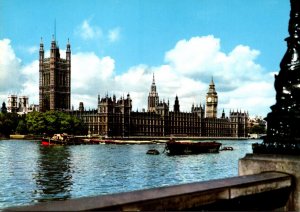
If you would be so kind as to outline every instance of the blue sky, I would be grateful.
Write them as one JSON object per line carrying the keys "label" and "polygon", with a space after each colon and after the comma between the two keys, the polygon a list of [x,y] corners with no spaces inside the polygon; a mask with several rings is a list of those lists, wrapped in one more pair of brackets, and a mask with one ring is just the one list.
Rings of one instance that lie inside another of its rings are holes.
{"label": "blue sky", "polygon": [[129,92],[133,100],[133,110],[147,108],[147,97],[150,87],[153,73],[155,74],[158,92],[161,99],[170,100],[171,110],[177,93],[183,111],[189,111],[192,104],[203,103],[211,77],[214,76],[219,99],[219,110],[246,110],[253,116],[257,115],[264,116],[270,111],[269,107],[275,102],[275,92],[273,88],[274,72],[279,72],[279,63],[286,49],[285,39],[288,35],[288,25],[290,6],[288,0],[159,0],[53,0],[49,1],[35,0],[0,0],[0,41],[2,46],[0,53],[6,61],[0,64],[0,101],[6,101],[8,94],[28,95],[31,103],[38,103],[38,47],[42,36],[45,47],[45,51],[49,50],[51,39],[54,32],[54,22],[56,22],[56,38],[64,58],[64,50],[68,38],[70,39],[72,54],[72,103],[77,109],[79,101],[84,101],[86,107],[96,108],[97,95],[114,94],[118,97]]}

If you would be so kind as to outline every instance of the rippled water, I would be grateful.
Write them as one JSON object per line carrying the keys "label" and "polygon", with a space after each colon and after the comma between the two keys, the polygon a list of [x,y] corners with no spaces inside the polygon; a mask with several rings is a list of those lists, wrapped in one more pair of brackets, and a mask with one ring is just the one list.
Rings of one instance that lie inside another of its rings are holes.
{"label": "rippled water", "polygon": [[63,146],[43,147],[36,141],[10,140],[1,140],[0,145],[0,209],[6,207],[31,204],[37,202],[74,198],[86,196],[90,196],[155,187],[222,178],[234,176],[238,175],[238,159],[244,157],[246,153],[252,152],[251,144],[258,141],[243,140],[237,141],[221,141],[224,146],[232,146],[235,151],[223,151],[217,154],[207,154],[176,156],[168,156],[164,154],[156,155],[146,155],[148,149],[157,149],[162,153],[164,149],[164,144],[138,145],[97,145]]}

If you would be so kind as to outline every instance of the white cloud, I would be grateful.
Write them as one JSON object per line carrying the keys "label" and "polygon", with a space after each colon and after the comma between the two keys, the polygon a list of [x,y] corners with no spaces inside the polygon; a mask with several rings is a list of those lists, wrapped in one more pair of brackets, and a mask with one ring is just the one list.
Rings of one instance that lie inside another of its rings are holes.
{"label": "white cloud", "polygon": [[[120,40],[121,34],[121,29],[120,27],[116,27],[104,32],[99,26],[95,25],[93,25],[90,23],[91,19],[85,19],[87,20],[83,20],[83,21],[80,25],[76,27],[75,32],[76,35],[80,36],[83,40],[88,41],[86,40],[104,39],[108,39],[104,41],[106,42],[114,43]],[[33,48],[32,51],[34,50]]]}
{"label": "white cloud", "polygon": [[[72,103],[76,109],[78,106],[80,101],[86,100],[88,101],[83,102],[90,107],[96,107],[97,94],[101,91],[106,90],[111,88],[112,83],[112,79],[115,66],[115,62],[112,58],[108,57],[99,58],[95,53],[91,52],[82,52],[72,55],[71,73],[72,72],[71,80],[72,98]],[[88,94],[91,98],[87,98]]]}
{"label": "white cloud", "polygon": [[113,43],[114,42],[118,41],[120,38],[120,28],[118,27],[110,30],[109,29],[108,36],[109,42]]}
{"label": "white cloud", "polygon": [[38,52],[39,48],[38,46],[32,46],[27,49],[27,50],[29,54],[34,54]]}
{"label": "white cloud", "polygon": [[219,53],[220,47],[220,43],[219,39],[215,39],[211,34],[210,36],[200,37],[194,37],[189,40],[180,40],[173,49],[167,52],[165,56],[165,62],[169,63],[173,68],[176,71],[182,74],[189,75],[198,74],[202,73],[206,74],[208,67],[210,70],[212,65],[215,66],[217,65],[216,61],[224,55],[220,51]]}
{"label": "white cloud", "polygon": [[76,28],[76,34],[79,34],[80,37],[85,40],[89,40],[97,38],[100,38],[102,35],[102,31],[98,26],[94,26],[90,25],[89,20],[84,20],[81,25]]}
{"label": "white cloud", "polygon": [[26,95],[30,96],[29,102],[39,103],[38,102],[38,60],[36,60],[31,63],[26,65],[22,65],[21,60],[16,56],[13,48],[9,39],[0,40],[0,59],[1,57],[0,64],[0,101],[7,101],[7,97],[12,94],[21,95]]}
{"label": "white cloud", "polygon": [[189,88],[192,82],[184,81],[184,77],[194,80],[199,83],[206,84],[206,90],[202,92],[198,90],[202,97],[202,101],[206,94],[211,77],[213,76],[219,96],[219,109],[235,109],[239,108],[254,113],[265,115],[269,109],[271,103],[274,103],[274,93],[273,84],[274,78],[270,74],[266,73],[262,66],[254,62],[261,52],[257,51],[247,46],[241,45],[236,46],[232,51],[227,54],[221,51],[221,45],[220,40],[211,35],[202,37],[194,37],[189,40],[182,40],[177,43],[174,48],[167,52],[165,56],[165,62],[170,65],[173,72],[177,72],[177,75],[182,77],[177,83],[177,89],[184,92],[181,97],[179,94],[179,100],[186,99],[186,104],[182,105],[188,111],[192,102],[186,97],[193,92]]}
{"label": "white cloud", "polygon": [[0,40],[0,59],[1,57],[0,64],[0,95],[8,95],[8,92],[15,93],[19,91],[22,87],[22,77],[20,72],[21,66],[21,60],[16,56],[14,51],[11,45],[11,41],[8,39],[2,39],[4,40]]}
{"label": "white cloud", "polygon": [[39,85],[39,62],[40,61],[36,60],[31,63],[25,66],[21,69],[21,72],[25,79],[23,85],[23,89],[19,92],[23,95],[28,95],[30,96],[29,101],[31,105],[31,103],[38,104],[39,102],[39,89],[38,91]]}
{"label": "white cloud", "polygon": [[226,109],[227,111],[235,109],[249,111],[251,115],[265,115],[266,117],[268,111],[270,111],[269,107],[275,103],[275,91],[273,87],[273,84],[271,80],[269,82],[261,80],[262,81],[250,82],[246,82],[236,89],[232,91],[228,92],[219,92],[218,94],[221,101],[220,103],[219,110]]}
{"label": "white cloud", "polygon": [[262,67],[254,62],[259,55],[259,51],[250,49],[250,47],[241,45],[236,47],[228,54],[221,51],[220,39],[216,38],[211,35],[207,36],[199,37],[194,37],[189,40],[182,40],[178,42],[175,47],[166,53],[165,58],[165,62],[170,64],[174,70],[184,75],[199,79],[204,77],[205,78],[212,76],[222,78],[225,83],[233,83],[232,79],[238,77],[241,79],[257,80],[261,76],[261,72],[263,71]]}

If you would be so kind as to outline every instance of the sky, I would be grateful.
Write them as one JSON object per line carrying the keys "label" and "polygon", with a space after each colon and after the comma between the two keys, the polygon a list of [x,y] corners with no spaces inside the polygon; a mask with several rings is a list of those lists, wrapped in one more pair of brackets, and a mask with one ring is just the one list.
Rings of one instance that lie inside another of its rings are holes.
{"label": "sky", "polygon": [[158,94],[161,101],[170,101],[170,110],[173,110],[175,96],[179,96],[180,110],[184,112],[190,112],[192,105],[204,104],[209,83],[213,77],[218,95],[218,116],[224,108],[226,115],[231,111],[247,111],[251,117],[259,116],[265,117],[275,102],[274,75],[280,70],[279,64],[287,48],[284,40],[288,35],[288,26],[290,6],[289,0],[143,0],[0,0],[0,102],[7,102],[7,97],[12,94],[28,96],[30,104],[38,104],[39,69],[38,64],[40,41],[44,43],[45,55],[49,55],[50,45],[53,35],[58,43],[61,55],[64,59],[67,41],[69,38],[72,53],[71,72],[71,104],[77,110],[81,101],[87,110],[97,108],[97,96],[116,95],[117,99],[130,94],[134,111],[140,111],[147,108],[147,99],[154,74]]}

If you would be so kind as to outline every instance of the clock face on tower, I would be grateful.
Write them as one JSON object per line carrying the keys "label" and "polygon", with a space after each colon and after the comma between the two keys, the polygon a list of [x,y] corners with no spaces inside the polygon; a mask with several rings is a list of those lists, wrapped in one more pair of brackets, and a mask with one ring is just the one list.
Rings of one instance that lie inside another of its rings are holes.
{"label": "clock face on tower", "polygon": [[211,96],[210,98],[209,96],[207,99],[208,102],[211,102],[212,100]]}

